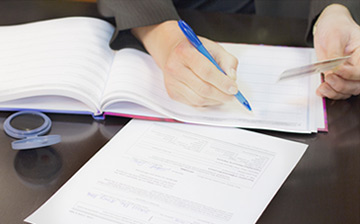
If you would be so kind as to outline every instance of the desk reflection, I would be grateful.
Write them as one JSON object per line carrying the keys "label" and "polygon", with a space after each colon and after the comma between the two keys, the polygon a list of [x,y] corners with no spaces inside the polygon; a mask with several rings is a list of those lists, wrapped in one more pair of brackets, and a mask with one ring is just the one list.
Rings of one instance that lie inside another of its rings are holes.
{"label": "desk reflection", "polygon": [[19,151],[16,155],[14,161],[14,167],[18,176],[23,183],[28,186],[37,188],[40,187],[46,187],[54,182],[59,175],[59,173],[62,167],[62,158],[56,150],[51,147],[43,147],[45,148],[34,149]]}

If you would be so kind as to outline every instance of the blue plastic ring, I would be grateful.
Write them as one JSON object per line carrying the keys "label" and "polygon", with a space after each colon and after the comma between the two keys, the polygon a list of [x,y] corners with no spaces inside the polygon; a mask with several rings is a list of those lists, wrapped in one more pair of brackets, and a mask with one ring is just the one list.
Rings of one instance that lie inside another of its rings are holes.
{"label": "blue plastic ring", "polygon": [[[45,134],[46,133],[50,130],[52,124],[50,118],[44,114],[40,112],[34,111],[22,111],[15,113],[10,116],[5,120],[4,125],[4,129],[7,134],[12,137],[19,139],[31,137]],[[10,123],[15,117],[26,114],[27,115],[34,115],[42,117],[44,119],[44,123],[39,127],[31,130],[20,130],[13,127]]]}

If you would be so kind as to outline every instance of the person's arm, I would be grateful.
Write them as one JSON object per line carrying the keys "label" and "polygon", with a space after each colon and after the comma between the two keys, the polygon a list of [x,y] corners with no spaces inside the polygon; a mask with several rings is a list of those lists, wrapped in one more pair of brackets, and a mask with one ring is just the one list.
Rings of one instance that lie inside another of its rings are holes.
{"label": "person's arm", "polygon": [[317,94],[323,97],[334,99],[346,99],[353,95],[360,95],[360,27],[354,20],[349,10],[345,6],[338,4],[331,4],[323,10],[315,23],[313,31],[314,39],[314,45],[318,59],[321,60],[333,58],[346,55],[351,55],[351,58],[349,59],[342,65],[333,71],[329,71],[325,73],[325,82],[320,85],[317,90]]}
{"label": "person's arm", "polygon": [[233,95],[237,93],[237,86],[235,82],[236,75],[237,59],[225,51],[221,46],[214,42],[205,38],[200,37],[202,42],[222,68],[229,76],[223,74],[204,56],[196,50],[186,38],[178,26],[177,21],[169,21],[156,25],[136,28],[131,31],[141,40],[148,52],[152,55],[159,67],[163,70],[166,88],[170,97],[180,102],[194,106],[208,106],[221,104],[226,101],[231,100]]}
{"label": "person's arm", "polygon": [[[103,14],[108,16],[115,15],[116,21],[117,31],[125,30],[131,28],[132,33],[137,37],[154,59],[163,72],[166,88],[170,97],[180,102],[194,106],[206,106],[222,104],[225,101],[231,100],[238,90],[235,82],[237,63],[237,59],[228,53],[218,44],[205,38],[201,38],[202,42],[222,68],[229,75],[225,77],[208,59],[196,50],[184,36],[177,24],[178,17],[173,6],[171,1],[167,0],[102,0],[98,5],[110,11],[101,10]],[[156,12],[162,12],[162,15],[157,15]],[[131,20],[136,18],[136,22]],[[170,10],[165,12],[162,10]]]}
{"label": "person's arm", "polygon": [[169,20],[178,20],[179,16],[173,4],[172,0],[98,0],[97,2],[99,11],[104,17],[113,18],[115,22],[116,29],[110,42],[110,46],[114,49],[120,49],[126,47],[138,47],[139,44],[134,36],[130,32],[131,28],[151,25],[160,23]]}

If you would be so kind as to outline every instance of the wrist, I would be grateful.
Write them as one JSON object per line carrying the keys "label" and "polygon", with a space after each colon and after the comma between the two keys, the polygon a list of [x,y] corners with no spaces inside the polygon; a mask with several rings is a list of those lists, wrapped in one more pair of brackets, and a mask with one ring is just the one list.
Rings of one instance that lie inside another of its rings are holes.
{"label": "wrist", "polygon": [[151,54],[156,62],[160,68],[163,68],[168,56],[169,52],[179,43],[183,36],[179,27],[176,20],[169,20],[159,24],[136,28],[132,29],[132,32],[138,40],[142,42],[147,51]]}
{"label": "wrist", "polygon": [[166,32],[171,32],[171,29],[173,29],[175,22],[177,25],[177,21],[173,20],[169,20],[158,24],[150,25],[148,26],[138,27],[131,29],[132,34],[140,41],[144,43],[148,39],[158,35],[163,32],[168,33]]}

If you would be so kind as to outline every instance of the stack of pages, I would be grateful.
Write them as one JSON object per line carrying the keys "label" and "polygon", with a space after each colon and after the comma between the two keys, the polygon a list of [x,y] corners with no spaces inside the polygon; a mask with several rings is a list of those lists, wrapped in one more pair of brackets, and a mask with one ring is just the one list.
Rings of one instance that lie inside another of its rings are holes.
{"label": "stack of pages", "polygon": [[231,127],[241,127],[303,133],[309,133],[326,129],[325,112],[321,98],[315,95],[315,89],[321,82],[320,75],[316,75],[278,82],[276,81],[283,70],[304,65],[315,61],[314,50],[310,48],[303,48],[220,43],[224,48],[239,59],[237,82],[240,90],[250,102],[254,112],[250,113],[235,99],[219,107],[196,108],[179,103],[169,98],[164,85],[163,74],[149,54],[133,49],[123,49],[115,52],[109,48],[109,41],[115,28],[107,22],[95,18],[71,17],[21,25],[0,27],[0,38],[1,47],[0,56],[0,109],[9,111],[27,109],[33,109],[47,112],[89,114],[99,117],[108,115],[155,119],[177,120],[182,122]]}

